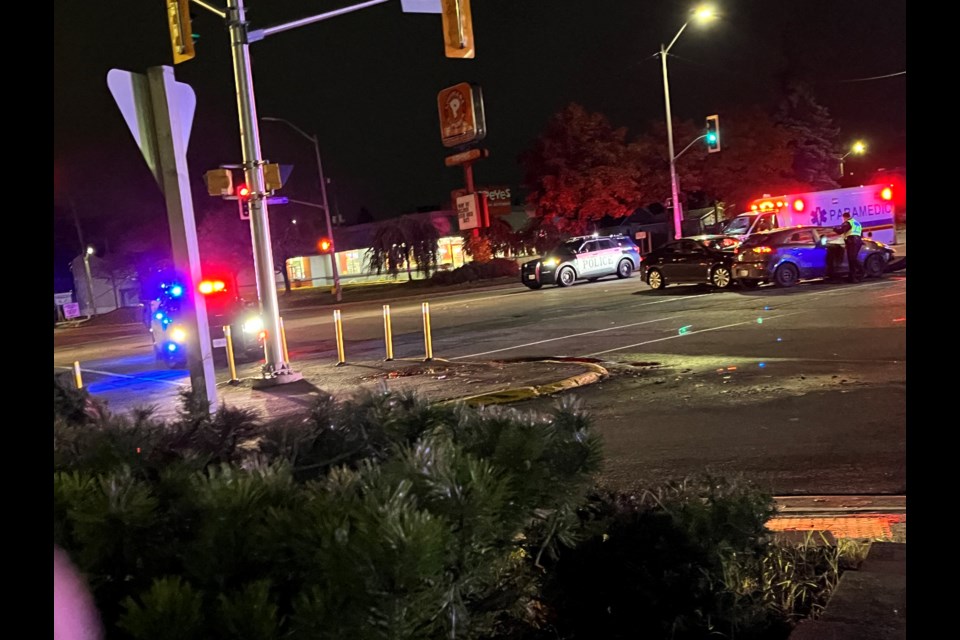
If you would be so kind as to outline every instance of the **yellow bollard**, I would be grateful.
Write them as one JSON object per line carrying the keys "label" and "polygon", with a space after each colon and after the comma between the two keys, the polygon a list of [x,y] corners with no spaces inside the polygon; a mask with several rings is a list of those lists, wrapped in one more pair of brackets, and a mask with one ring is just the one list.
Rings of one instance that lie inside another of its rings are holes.
{"label": "yellow bollard", "polygon": [[83,386],[80,365],[79,361],[74,361],[73,366],[73,371],[75,384],[77,389],[81,389]]}
{"label": "yellow bollard", "polygon": [[392,333],[390,311],[390,305],[383,305],[384,328],[385,332],[386,356],[385,361],[392,361],[393,359]]}
{"label": "yellow bollard", "polygon": [[223,328],[223,332],[226,342],[226,346],[227,360],[231,378],[230,383],[235,384],[239,381],[236,374],[235,357],[233,347],[231,326],[226,324]]}
{"label": "yellow bollard", "polygon": [[335,310],[333,314],[335,325],[338,356],[338,361],[337,366],[342,366],[345,362],[342,325],[341,312],[340,310]]}
{"label": "yellow bollard", "polygon": [[284,361],[288,364],[290,361],[287,345],[284,326],[282,317],[279,317],[279,325],[281,334],[282,346]]}
{"label": "yellow bollard", "polygon": [[424,329],[425,349],[426,354],[424,360],[425,361],[431,361],[433,356],[432,351],[432,343],[430,323],[429,303],[427,302],[422,303],[423,325]]}

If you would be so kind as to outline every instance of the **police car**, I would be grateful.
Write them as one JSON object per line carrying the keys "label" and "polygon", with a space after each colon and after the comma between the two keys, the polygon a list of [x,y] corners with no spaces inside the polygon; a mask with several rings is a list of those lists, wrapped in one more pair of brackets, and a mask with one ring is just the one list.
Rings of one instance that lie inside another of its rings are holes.
{"label": "police car", "polygon": [[521,282],[530,289],[539,289],[545,284],[555,284],[560,287],[566,287],[578,280],[594,281],[600,278],[614,275],[621,279],[630,277],[639,267],[641,262],[639,248],[629,237],[620,235],[606,236],[591,235],[570,238],[545,254],[541,258],[524,263],[521,267]]}

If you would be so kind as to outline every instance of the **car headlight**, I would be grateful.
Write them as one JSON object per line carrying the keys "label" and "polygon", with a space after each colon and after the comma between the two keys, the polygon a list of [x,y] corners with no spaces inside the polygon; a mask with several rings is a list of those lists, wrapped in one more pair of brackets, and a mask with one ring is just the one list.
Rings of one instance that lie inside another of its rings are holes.
{"label": "car headlight", "polygon": [[552,267],[556,266],[558,265],[560,261],[556,258],[548,258],[542,262],[543,266]]}
{"label": "car headlight", "polygon": [[182,326],[176,326],[171,329],[170,337],[172,341],[182,344],[186,342],[187,336],[187,332]]}
{"label": "car headlight", "polygon": [[242,328],[243,332],[247,333],[254,334],[258,333],[263,327],[263,323],[261,317],[253,317],[248,319],[243,323]]}

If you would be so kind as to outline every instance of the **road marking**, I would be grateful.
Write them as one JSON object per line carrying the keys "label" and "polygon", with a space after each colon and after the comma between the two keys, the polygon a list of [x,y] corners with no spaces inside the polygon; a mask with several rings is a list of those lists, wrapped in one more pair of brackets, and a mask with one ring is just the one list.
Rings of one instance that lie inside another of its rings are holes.
{"label": "road marking", "polygon": [[[726,325],[693,331],[689,331],[668,336],[649,340],[642,342],[588,354],[586,354],[587,357],[600,355],[654,343],[694,335],[701,333],[750,324],[757,324],[759,320],[755,318],[750,320]],[[805,311],[799,311],[795,312],[765,317],[761,319],[765,321],[783,317],[805,313]]]}
{"label": "road marking", "polygon": [[[81,372],[93,373],[110,377],[115,377],[141,381],[148,382],[159,382],[178,387],[185,387],[186,385],[182,383],[174,382],[165,379],[139,376],[135,376],[94,369],[87,369],[81,368]],[[68,370],[72,370],[72,367],[55,366],[54,368]]]}
{"label": "road marking", "polygon": [[567,335],[538,341],[472,354],[449,358],[449,360],[454,360],[481,356],[506,351],[542,344],[550,342],[615,330],[674,319],[678,316],[671,316],[669,317],[622,325],[591,331]]}

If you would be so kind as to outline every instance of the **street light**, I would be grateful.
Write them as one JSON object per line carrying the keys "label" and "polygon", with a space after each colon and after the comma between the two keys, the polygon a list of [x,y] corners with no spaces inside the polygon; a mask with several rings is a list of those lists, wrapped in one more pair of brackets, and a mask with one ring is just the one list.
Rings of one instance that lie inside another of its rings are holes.
{"label": "street light", "polygon": [[[661,44],[660,57],[661,56],[668,139],[668,150],[670,161],[673,215],[674,219],[674,239],[679,239],[682,234],[682,209],[679,199],[679,191],[676,170],[676,158],[674,154],[674,149],[667,66],[667,54],[690,22],[688,19],[679,30],[666,48]],[[693,18],[700,23],[710,20],[714,15],[712,7],[700,6],[693,13]]]}
{"label": "street light", "polygon": [[850,154],[863,155],[866,150],[866,145],[861,141],[856,141],[852,146],[850,150],[839,158],[840,177],[844,178],[844,166],[843,162]]}
{"label": "street light", "polygon": [[342,296],[333,237],[333,230],[327,196],[326,183],[323,172],[322,163],[317,135],[311,136],[289,121],[281,118],[261,116],[262,121],[283,123],[314,144],[314,148],[321,190],[322,204],[325,214],[327,233],[330,243],[331,267],[334,283],[335,298],[337,302],[342,301]]}
{"label": "street light", "polygon": [[89,302],[91,308],[91,312],[88,316],[88,319],[92,315],[96,315],[96,309],[90,262],[90,256],[94,254],[95,250],[92,245],[88,245],[85,250],[83,256],[86,280]]}

